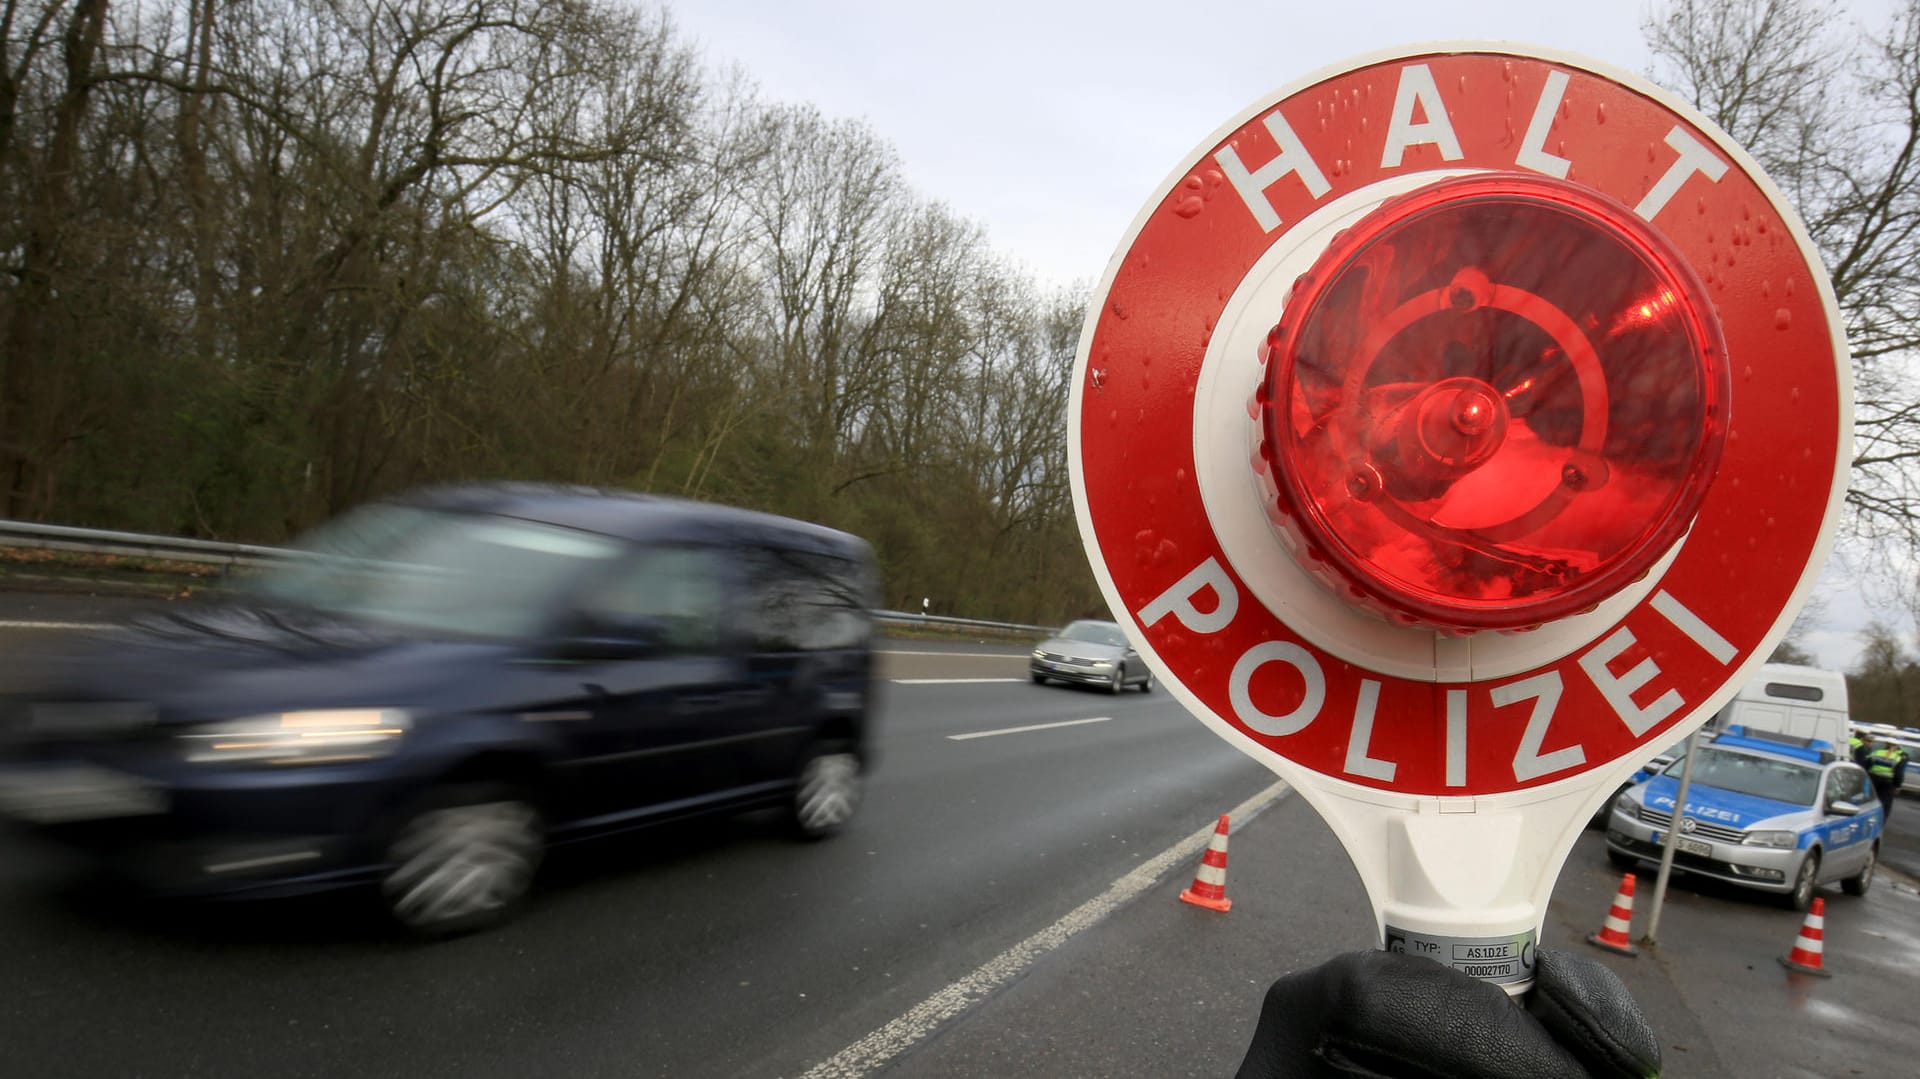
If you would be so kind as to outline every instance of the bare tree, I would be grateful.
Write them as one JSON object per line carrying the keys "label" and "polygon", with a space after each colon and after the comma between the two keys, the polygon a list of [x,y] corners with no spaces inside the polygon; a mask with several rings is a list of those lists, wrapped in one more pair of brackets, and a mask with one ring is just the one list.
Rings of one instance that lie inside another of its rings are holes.
{"label": "bare tree", "polygon": [[[76,165],[82,156],[83,129],[94,87],[93,68],[105,33],[108,0],[73,0],[71,6],[51,0],[40,11],[20,10],[10,1],[4,11],[8,26],[5,81],[0,96],[0,154],[8,155],[20,133],[15,122],[22,94],[34,91],[24,83],[42,81],[41,99],[52,115],[30,172],[9,159],[7,172],[20,174],[7,192],[23,220],[13,241],[18,244],[18,262],[11,268],[18,285],[12,300],[0,386],[0,509],[12,516],[44,511],[52,499],[50,469],[68,433],[53,424],[51,412],[31,409],[34,384],[61,376],[53,352],[54,304],[65,255],[62,241],[74,195]],[[16,53],[12,32],[17,19],[26,31]]]}
{"label": "bare tree", "polygon": [[981,227],[909,190],[894,150],[877,132],[800,105],[766,105],[741,75],[714,83],[662,11],[614,0],[198,0],[110,6],[110,0],[0,0],[0,514],[271,542],[367,497],[417,483],[483,477],[551,479],[674,491],[811,517],[870,535],[893,578],[957,611],[1024,621],[1054,620],[1098,605],[1067,496],[1063,416],[1083,296],[1044,296],[994,253]]}
{"label": "bare tree", "polygon": [[1856,447],[1848,496],[1848,530],[1871,559],[1886,567],[1920,548],[1920,400],[1914,365],[1920,344],[1920,0],[1903,0],[1886,26],[1863,27],[1840,18],[1825,0],[1679,0],[1648,16],[1643,29],[1656,59],[1656,75],[1686,97],[1751,153],[1794,202],[1833,279],[1854,362]]}

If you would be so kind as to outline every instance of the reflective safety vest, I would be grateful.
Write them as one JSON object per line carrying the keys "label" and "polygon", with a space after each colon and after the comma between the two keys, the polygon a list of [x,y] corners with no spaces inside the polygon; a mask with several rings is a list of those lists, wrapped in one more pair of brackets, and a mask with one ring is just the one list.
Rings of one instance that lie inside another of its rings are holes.
{"label": "reflective safety vest", "polygon": [[1875,750],[1867,759],[1867,768],[1871,775],[1881,778],[1891,779],[1898,765],[1903,762],[1905,755],[1900,749],[1892,747]]}

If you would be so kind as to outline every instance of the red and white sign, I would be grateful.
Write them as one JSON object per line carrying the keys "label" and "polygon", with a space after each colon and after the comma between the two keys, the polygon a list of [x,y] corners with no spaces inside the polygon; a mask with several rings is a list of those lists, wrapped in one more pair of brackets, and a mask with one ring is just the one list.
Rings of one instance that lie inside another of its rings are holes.
{"label": "red and white sign", "polygon": [[[1831,543],[1851,452],[1851,395],[1844,335],[1830,286],[1798,218],[1743,151],[1654,86],[1579,58],[1492,46],[1427,47],[1333,69],[1255,105],[1199,147],[1139,216],[1109,267],[1084,331],[1070,416],[1074,493],[1088,552],[1111,607],[1183,703],[1233,741],[1277,761],[1363,788],[1425,796],[1494,795],[1539,787],[1648,754],[1730,697],[1746,671],[1764,660],[1811,589]],[[1456,634],[1395,622],[1357,603],[1276,517],[1255,396],[1265,375],[1263,348],[1298,281],[1336,236],[1391,199],[1464,174],[1541,175],[1590,188],[1638,216],[1689,264],[1724,332],[1728,400],[1719,462],[1686,534],[1639,578],[1593,608],[1533,629]]]}

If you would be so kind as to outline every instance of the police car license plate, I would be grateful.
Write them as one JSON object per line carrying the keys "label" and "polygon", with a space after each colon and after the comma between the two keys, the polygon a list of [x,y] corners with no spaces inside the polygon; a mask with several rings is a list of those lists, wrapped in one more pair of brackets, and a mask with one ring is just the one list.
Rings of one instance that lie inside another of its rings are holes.
{"label": "police car license plate", "polygon": [[1676,836],[1676,846],[1679,851],[1703,857],[1712,857],[1713,850],[1710,844],[1696,840]]}

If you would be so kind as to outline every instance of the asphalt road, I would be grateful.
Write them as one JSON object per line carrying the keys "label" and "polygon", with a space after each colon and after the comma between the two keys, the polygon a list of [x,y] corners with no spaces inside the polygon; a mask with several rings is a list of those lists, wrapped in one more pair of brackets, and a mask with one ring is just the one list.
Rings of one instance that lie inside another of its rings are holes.
{"label": "asphalt road", "polygon": [[[863,816],[845,836],[813,846],[784,840],[771,820],[752,817],[578,849],[550,863],[537,899],[518,921],[491,933],[433,945],[399,939],[363,909],[337,899],[227,906],[158,906],[108,888],[54,851],[0,836],[0,1073],[42,1076],[440,1075],[679,1076],[1229,1076],[1241,1058],[1267,984],[1278,975],[1372,943],[1372,919],[1352,865],[1311,809],[1157,693],[1119,695],[1027,684],[1021,659],[1004,646],[900,641],[889,643],[878,763]],[[1631,960],[1586,948],[1620,880],[1591,831],[1568,860],[1548,914],[1545,945],[1586,950],[1622,973],[1663,1037],[1670,1076],[1910,1075],[1913,1022],[1905,1012],[1920,986],[1920,891],[1895,867],[1861,900],[1827,891],[1827,981],[1786,974],[1773,960],[1792,945],[1801,916],[1732,890],[1678,883],[1666,901],[1660,944]],[[0,650],[56,623],[112,617],[110,605],[0,595]],[[1233,811],[1226,915],[1179,903],[1215,818]],[[1889,866],[1920,864],[1920,801],[1906,800],[1893,820]],[[1652,874],[1643,877],[1633,933],[1644,933]]]}

